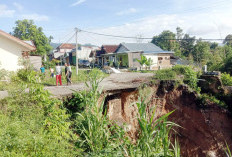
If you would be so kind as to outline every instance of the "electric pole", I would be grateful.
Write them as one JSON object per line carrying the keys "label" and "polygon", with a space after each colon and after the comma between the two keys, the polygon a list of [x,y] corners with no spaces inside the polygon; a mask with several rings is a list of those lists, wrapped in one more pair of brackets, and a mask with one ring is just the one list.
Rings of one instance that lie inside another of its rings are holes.
{"label": "electric pole", "polygon": [[77,38],[78,28],[75,28],[75,32],[76,42],[76,75],[78,75],[78,57],[77,53],[78,49]]}

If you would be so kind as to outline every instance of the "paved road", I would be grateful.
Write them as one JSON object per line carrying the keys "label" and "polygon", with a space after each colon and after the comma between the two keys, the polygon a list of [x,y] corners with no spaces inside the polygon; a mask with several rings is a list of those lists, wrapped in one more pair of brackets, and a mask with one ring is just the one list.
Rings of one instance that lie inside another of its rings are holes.
{"label": "paved road", "polygon": [[[107,91],[124,89],[131,88],[135,88],[139,86],[143,83],[148,82],[150,79],[154,74],[150,73],[120,73],[118,74],[112,74],[108,77],[102,80],[102,81],[99,86],[100,89],[103,89],[103,91]],[[84,83],[79,83],[81,84],[76,84],[69,86],[54,86],[46,87],[44,88],[48,90],[55,96],[63,96],[72,94],[75,91],[80,91],[86,89],[87,89]]]}
{"label": "paved road", "polygon": [[[113,74],[102,80],[102,81],[99,86],[100,89],[103,89],[103,91],[109,91],[125,89],[131,88],[135,88],[139,87],[142,83],[145,83],[149,81],[150,79],[154,74],[150,73],[134,73],[124,72],[126,73]],[[85,89],[87,89],[84,83],[78,83],[80,84],[75,84],[68,86],[62,85],[64,86],[52,86],[46,87],[44,88],[51,92],[50,93],[56,97],[59,97],[71,95],[73,92],[77,91],[81,91]],[[4,92],[0,93],[0,99],[8,95]]]}

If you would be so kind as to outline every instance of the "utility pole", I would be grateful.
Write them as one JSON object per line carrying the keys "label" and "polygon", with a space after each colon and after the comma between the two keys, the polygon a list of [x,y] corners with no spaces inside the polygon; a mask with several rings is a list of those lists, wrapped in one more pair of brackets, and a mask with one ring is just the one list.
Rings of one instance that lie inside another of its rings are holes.
{"label": "utility pole", "polygon": [[78,49],[77,38],[78,28],[75,28],[75,32],[76,42],[76,75],[78,75],[78,57],[77,53]]}

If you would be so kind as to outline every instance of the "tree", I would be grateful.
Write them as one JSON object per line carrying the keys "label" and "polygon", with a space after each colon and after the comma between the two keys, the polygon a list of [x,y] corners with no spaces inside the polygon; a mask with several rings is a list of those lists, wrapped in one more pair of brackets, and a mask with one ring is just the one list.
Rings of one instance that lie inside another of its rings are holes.
{"label": "tree", "polygon": [[143,55],[141,55],[141,59],[139,60],[138,58],[137,61],[139,62],[142,68],[146,63],[147,61],[147,58]]}
{"label": "tree", "polygon": [[[21,39],[22,40],[32,40],[34,43],[36,47],[36,51],[35,52],[31,52],[32,54],[43,55],[47,54],[52,48],[49,43],[49,40],[42,31],[42,27],[38,27],[34,24],[33,20],[29,20],[25,19],[24,20],[20,20],[16,21],[16,27],[12,28],[14,29],[12,35],[16,37]],[[50,40],[52,39],[51,37]]]}
{"label": "tree", "polygon": [[193,53],[192,51],[194,61],[198,63],[198,64],[205,65],[208,61],[210,57],[211,53],[210,55],[210,47],[208,43],[206,42],[200,41],[194,46]]}
{"label": "tree", "polygon": [[176,34],[177,40],[179,43],[181,38],[182,40],[182,38],[184,34],[183,35],[183,30],[179,27],[176,28]]}
{"label": "tree", "polygon": [[183,38],[180,43],[180,47],[181,51],[184,56],[188,57],[191,52],[193,51],[195,40],[195,35],[194,37],[190,37],[190,36],[189,34],[185,34]]}
{"label": "tree", "polygon": [[230,35],[227,35],[223,42],[223,43],[229,45],[227,46],[232,46],[232,34],[228,34]]}
{"label": "tree", "polygon": [[178,48],[178,42],[176,41],[176,37],[175,33],[172,32],[168,30],[167,30],[165,31],[164,31],[160,34],[158,36],[154,36],[151,42],[158,46],[162,49],[164,50],[173,51]]}

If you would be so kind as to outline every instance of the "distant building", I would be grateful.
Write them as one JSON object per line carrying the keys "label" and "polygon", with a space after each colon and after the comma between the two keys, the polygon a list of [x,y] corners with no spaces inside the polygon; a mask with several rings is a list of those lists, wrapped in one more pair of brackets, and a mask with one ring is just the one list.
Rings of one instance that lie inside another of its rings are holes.
{"label": "distant building", "polygon": [[106,64],[110,61],[113,61],[114,59],[113,55],[117,49],[119,45],[102,45],[101,49],[96,51],[95,57],[96,55],[96,60],[97,64],[102,65]]}
{"label": "distant building", "polygon": [[[79,46],[77,51],[78,59],[81,60],[87,60],[91,62],[93,59],[93,57],[90,57],[91,55],[90,56],[91,52],[92,52],[99,49],[99,47],[95,46]],[[72,52],[72,64],[74,64],[75,66],[76,62],[76,49],[74,49],[70,52]]]}
{"label": "distant building", "polygon": [[[26,42],[15,37],[1,30],[0,31],[0,68],[2,68],[11,71],[16,71],[22,67],[23,66],[19,65],[19,59],[25,57],[30,57],[30,52],[36,50],[35,46],[33,46],[31,41],[26,41]],[[41,63],[40,64],[41,66]]]}
{"label": "distant building", "polygon": [[[71,51],[76,47],[75,44],[65,43],[60,44],[53,52],[51,56],[50,54],[50,60],[54,58],[54,59],[61,60],[64,62],[71,62],[72,60],[72,55]],[[68,56],[66,57],[63,56]]]}
{"label": "distant building", "polygon": [[115,63],[115,65],[120,64],[119,67],[124,68],[137,68],[137,69],[141,67],[140,63],[136,60],[141,60],[141,55],[144,55],[148,60],[149,58],[152,60],[151,69],[155,70],[158,69],[173,67],[170,61],[170,59],[174,52],[170,51],[165,51],[160,48],[152,43],[121,43],[116,49],[114,52],[108,53],[99,53],[99,58],[102,58],[103,63],[107,61],[107,60]]}

